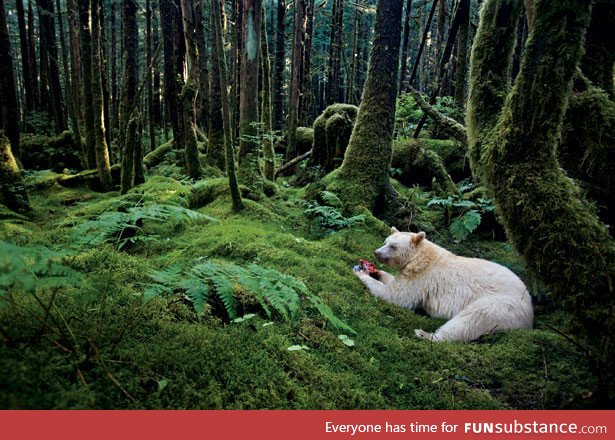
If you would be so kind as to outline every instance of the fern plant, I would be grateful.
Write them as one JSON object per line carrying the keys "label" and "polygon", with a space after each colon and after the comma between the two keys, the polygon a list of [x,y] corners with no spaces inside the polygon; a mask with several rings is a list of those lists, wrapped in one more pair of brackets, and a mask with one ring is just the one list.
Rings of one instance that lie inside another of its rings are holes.
{"label": "fern plant", "polygon": [[169,222],[176,225],[192,220],[205,219],[212,221],[218,221],[212,217],[174,204],[148,204],[150,205],[125,207],[120,211],[114,211],[104,212],[94,219],[83,222],[73,227],[72,236],[78,246],[95,246],[104,243],[112,243],[116,249],[120,250],[129,244],[148,241],[156,241],[158,236],[147,234],[143,227],[146,222],[155,223],[164,223]]}
{"label": "fern plant", "polygon": [[316,308],[318,312],[336,328],[354,333],[353,329],[334,315],[331,309],[319,298],[310,292],[304,284],[295,278],[272,269],[264,268],[256,264],[243,267],[228,262],[222,263],[210,261],[202,261],[186,271],[176,267],[171,267],[149,274],[154,282],[149,284],[144,292],[144,298],[146,302],[162,294],[181,293],[191,301],[197,314],[202,315],[205,309],[205,305],[217,297],[222,303],[228,316],[232,320],[238,318],[236,303],[236,294],[241,291],[248,292],[254,296],[265,313],[270,318],[278,316],[286,320],[294,319],[299,309],[301,297],[305,298]]}
{"label": "fern plant", "polygon": [[341,212],[343,205],[341,201],[334,193],[327,191],[321,191],[319,195],[323,203],[314,200],[308,203],[304,212],[311,221],[311,225],[316,234],[325,236],[340,230],[349,228],[358,224],[364,224],[366,217],[362,214],[356,215],[349,217],[345,217]]}
{"label": "fern plant", "polygon": [[[446,213],[448,227],[453,238],[459,241],[465,240],[470,234],[476,230],[481,223],[483,214],[494,211],[494,205],[492,199],[478,198],[475,200],[465,199],[457,193],[446,198],[432,198],[427,204],[428,208],[434,206],[443,208]],[[475,187],[471,182],[463,181],[458,187],[460,194],[466,193]]]}
{"label": "fern plant", "polygon": [[82,281],[82,274],[63,264],[64,254],[56,252],[42,246],[19,246],[0,240],[0,297],[14,289],[32,292],[39,288],[51,288],[80,285]]}

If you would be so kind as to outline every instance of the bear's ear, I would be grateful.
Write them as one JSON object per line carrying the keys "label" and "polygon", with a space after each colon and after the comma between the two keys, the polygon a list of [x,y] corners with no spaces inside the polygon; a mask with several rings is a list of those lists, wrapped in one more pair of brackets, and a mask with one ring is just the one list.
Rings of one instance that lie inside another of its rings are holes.
{"label": "bear's ear", "polygon": [[399,232],[396,227],[392,226],[394,227],[391,227],[391,234],[395,234],[395,233]]}
{"label": "bear's ear", "polygon": [[421,231],[421,232],[414,234],[411,235],[411,241],[414,246],[418,246],[426,236],[425,232]]}

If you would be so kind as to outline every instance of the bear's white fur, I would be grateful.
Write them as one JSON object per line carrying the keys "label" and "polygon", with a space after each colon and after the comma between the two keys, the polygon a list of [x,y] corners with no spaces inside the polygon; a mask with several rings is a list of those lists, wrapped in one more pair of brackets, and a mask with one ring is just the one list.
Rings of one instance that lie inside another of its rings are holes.
{"label": "bear's white fur", "polygon": [[394,304],[411,309],[422,308],[432,317],[450,319],[432,334],[417,328],[415,332],[417,337],[434,341],[471,341],[487,333],[517,328],[531,328],[533,320],[532,301],[526,286],[515,274],[505,267],[487,260],[458,256],[427,240],[424,233],[403,233],[392,227],[391,233],[382,247],[374,251],[377,259],[398,269],[398,275],[394,277],[381,270],[379,280],[373,278],[363,271],[354,272],[374,295]]}

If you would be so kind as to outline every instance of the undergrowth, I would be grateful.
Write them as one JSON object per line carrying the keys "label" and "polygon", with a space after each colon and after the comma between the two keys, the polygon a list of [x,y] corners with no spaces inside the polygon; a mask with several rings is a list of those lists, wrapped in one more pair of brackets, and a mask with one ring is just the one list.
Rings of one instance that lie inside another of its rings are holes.
{"label": "undergrowth", "polygon": [[[485,336],[476,342],[433,344],[414,338],[414,328],[432,331],[444,322],[388,304],[370,295],[350,270],[359,258],[370,258],[390,228],[367,213],[362,221],[316,237],[307,225],[303,189],[281,189],[276,196],[247,202],[241,214],[233,213],[224,179],[212,179],[194,184],[156,175],[126,195],[93,193],[87,189],[34,184],[53,175],[29,176],[33,219],[6,216],[0,226],[0,408],[42,409],[123,408],[230,409],[419,409],[583,408],[593,383],[585,356],[547,324],[568,332],[566,315],[549,307],[537,308],[536,328]],[[426,206],[432,196],[413,189],[403,189],[413,213],[411,228],[424,228],[432,240],[460,254],[491,259],[507,266],[526,279],[522,264],[507,243],[488,240],[474,232],[462,242],[455,241],[446,227],[443,209]],[[112,224],[128,224],[140,236],[157,237],[119,249],[115,225],[103,240],[90,240],[77,247],[75,231],[104,219],[106,215],[135,215]],[[146,215],[129,209],[166,206],[182,207],[173,214]],[[319,205],[335,208],[334,203],[319,199]]]}

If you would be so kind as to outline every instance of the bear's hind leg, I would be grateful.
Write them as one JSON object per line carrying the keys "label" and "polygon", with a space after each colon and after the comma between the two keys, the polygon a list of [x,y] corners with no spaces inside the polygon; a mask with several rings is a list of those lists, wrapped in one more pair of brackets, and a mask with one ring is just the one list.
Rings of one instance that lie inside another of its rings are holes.
{"label": "bear's hind leg", "polygon": [[495,330],[495,328],[491,329],[477,323],[477,317],[470,314],[464,314],[463,311],[454,317],[432,333],[426,332],[420,329],[415,329],[415,335],[420,338],[432,341],[451,341],[466,342],[474,340],[478,338],[483,334]]}

